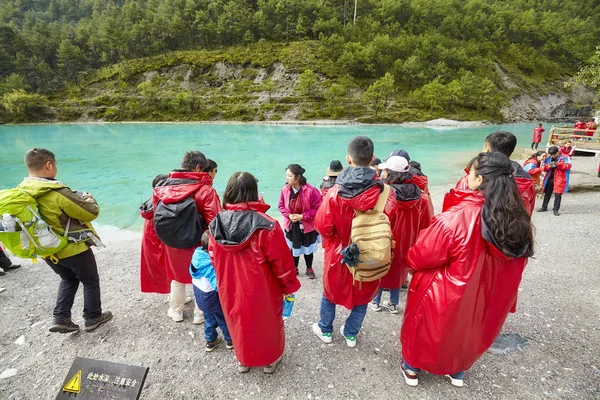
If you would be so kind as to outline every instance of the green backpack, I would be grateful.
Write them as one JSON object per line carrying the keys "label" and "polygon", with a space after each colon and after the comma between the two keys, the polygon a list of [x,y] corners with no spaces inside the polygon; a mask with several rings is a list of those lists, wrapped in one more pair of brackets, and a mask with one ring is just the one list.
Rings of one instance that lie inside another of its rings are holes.
{"label": "green backpack", "polygon": [[30,195],[18,188],[0,190],[0,241],[13,255],[23,258],[48,257],[62,250],[68,243],[67,237],[55,233],[39,214],[37,201]]}

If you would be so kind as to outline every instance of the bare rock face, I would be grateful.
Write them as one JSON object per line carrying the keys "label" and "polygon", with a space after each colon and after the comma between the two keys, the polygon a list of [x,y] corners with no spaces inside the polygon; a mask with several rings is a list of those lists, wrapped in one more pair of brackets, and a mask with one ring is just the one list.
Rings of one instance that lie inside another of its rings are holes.
{"label": "bare rock face", "polygon": [[559,121],[565,118],[587,117],[591,115],[592,109],[592,103],[595,93],[591,90],[581,86],[575,86],[571,93],[557,93],[541,96],[526,93],[511,99],[510,104],[501,110],[504,120],[508,122],[514,122],[534,120],[552,121],[554,120]]}

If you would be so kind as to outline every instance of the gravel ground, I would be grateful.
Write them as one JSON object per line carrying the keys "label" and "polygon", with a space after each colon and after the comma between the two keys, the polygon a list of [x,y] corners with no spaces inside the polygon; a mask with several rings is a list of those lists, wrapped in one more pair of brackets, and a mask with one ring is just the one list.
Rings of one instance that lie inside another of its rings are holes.
{"label": "gravel ground", "polygon": [[[310,281],[303,276],[292,318],[286,322],[287,344],[285,355],[276,372],[270,377],[257,368],[244,375],[237,372],[234,354],[222,347],[209,354],[204,351],[203,327],[191,324],[192,307],[186,308],[186,320],[177,324],[165,315],[168,307],[166,296],[139,293],[138,282],[139,239],[113,241],[108,248],[96,252],[100,269],[104,309],[114,312],[114,320],[91,333],[53,334],[48,332],[59,279],[44,263],[24,263],[23,267],[0,278],[0,285],[8,289],[0,295],[0,373],[13,367],[19,371],[15,377],[0,379],[0,399],[54,399],[75,357],[79,356],[146,366],[150,369],[142,395],[142,399],[191,399],[195,398],[260,399],[347,399],[396,397],[422,399],[488,398],[515,399],[569,398],[600,399],[600,286],[598,236],[600,225],[600,192],[566,194],[560,218],[548,213],[535,213],[537,250],[524,273],[517,313],[509,316],[503,329],[504,333],[518,333],[530,341],[521,352],[516,350],[506,355],[485,354],[466,375],[464,389],[454,388],[442,377],[424,374],[417,388],[406,387],[400,373],[399,330],[403,316],[369,310],[355,349],[348,348],[337,331],[348,311],[338,306],[333,345],[324,345],[311,333],[310,325],[317,320],[322,284],[320,279]],[[82,293],[80,289],[73,310],[81,326]],[[322,251],[315,257],[317,275],[322,271]],[[442,198],[434,191],[437,206]],[[405,303],[406,291],[402,292],[401,303]]]}

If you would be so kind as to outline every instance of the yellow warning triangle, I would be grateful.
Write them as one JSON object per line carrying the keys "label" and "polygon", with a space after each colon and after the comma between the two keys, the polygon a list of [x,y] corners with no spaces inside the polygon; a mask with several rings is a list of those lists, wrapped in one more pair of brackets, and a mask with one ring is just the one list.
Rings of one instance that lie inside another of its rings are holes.
{"label": "yellow warning triangle", "polygon": [[78,393],[80,392],[80,388],[82,371],[80,369],[67,383],[63,388],[63,391],[73,393]]}

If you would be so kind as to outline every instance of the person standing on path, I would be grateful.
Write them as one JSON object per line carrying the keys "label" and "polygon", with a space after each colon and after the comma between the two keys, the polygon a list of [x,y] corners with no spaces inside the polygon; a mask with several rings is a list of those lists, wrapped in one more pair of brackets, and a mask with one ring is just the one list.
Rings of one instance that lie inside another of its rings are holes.
{"label": "person standing on path", "polygon": [[537,127],[535,128],[534,129],[533,138],[531,146],[531,150],[537,150],[539,144],[542,140],[543,132],[545,132],[545,130],[543,127],[542,123],[539,123]]}
{"label": "person standing on path", "polygon": [[[374,209],[384,188],[384,182],[376,178],[377,172],[369,166],[374,158],[374,147],[371,139],[364,136],[357,136],[349,142],[346,160],[349,165],[338,177],[335,186],[327,193],[316,215],[315,226],[322,236],[324,252],[323,291],[320,308],[320,321],[312,325],[312,331],[323,343],[332,343],[333,325],[336,312],[336,305],[341,305],[351,311],[349,316],[340,328],[340,332],[344,337],[348,347],[356,347],[356,338],[360,330],[368,308],[368,303],[376,296],[380,280],[357,282],[347,266],[342,262],[344,257],[341,253],[350,243],[350,237],[355,210],[363,212]],[[385,205],[384,212],[389,218],[390,225],[394,226],[396,213],[388,214],[393,207],[394,195],[390,189]]]}
{"label": "person standing on path", "polygon": [[237,172],[229,178],[223,197],[223,209],[210,224],[210,235],[209,250],[213,262],[220,301],[239,365],[237,370],[242,373],[248,372],[250,367],[262,367],[265,373],[273,373],[283,356],[285,345],[285,333],[282,315],[284,297],[298,291],[300,284],[296,276],[292,256],[286,245],[286,240],[279,223],[265,213],[271,207],[259,199],[257,181],[253,175],[247,172]]}
{"label": "person standing on path", "polygon": [[513,175],[513,166],[506,156],[497,152],[479,153],[469,172],[469,191],[451,191],[447,196],[448,210],[436,216],[428,228],[420,232],[417,242],[409,251],[407,257],[408,267],[414,271],[410,287],[401,330],[402,355],[403,359],[401,370],[408,386],[417,386],[420,370],[440,375],[446,375],[454,386],[463,387],[464,371],[468,370],[492,344],[500,332],[506,318],[516,302],[523,271],[534,250],[533,230],[530,217],[521,200]]}
{"label": "person standing on path", "polygon": [[286,169],[286,184],[281,190],[278,208],[284,218],[284,227],[287,244],[293,256],[297,276],[299,272],[298,268],[300,258],[303,254],[306,265],[306,274],[309,279],[315,279],[315,274],[312,267],[313,261],[313,255],[318,249],[318,245],[321,241],[319,234],[315,229],[314,219],[321,202],[321,195],[318,189],[308,183],[304,175],[305,169],[297,164],[290,164]]}
{"label": "person standing on path", "polygon": [[[181,162],[181,169],[170,171],[168,179],[160,182],[154,189],[153,201],[155,220],[158,212],[157,203],[170,204],[180,203],[192,197],[195,203],[194,215],[197,211],[203,222],[202,230],[205,230],[221,209],[219,197],[212,185],[213,180],[207,172],[202,172],[207,165],[207,160],[203,153],[196,151],[188,151],[184,156]],[[176,322],[184,321],[183,310],[186,303],[193,299],[186,297],[186,284],[192,284],[189,268],[194,251],[200,244],[200,237],[197,242],[190,247],[182,248],[177,248],[165,245],[167,277],[171,280],[170,297],[170,305],[167,315]],[[193,324],[202,324],[204,320],[202,311],[195,305]],[[188,216],[183,216],[184,221],[177,221],[184,225],[194,223],[187,220]]]}
{"label": "person standing on path", "polygon": [[30,175],[17,187],[36,199],[41,215],[56,234],[63,235],[67,229],[69,233],[86,233],[90,239],[84,241],[70,242],[67,246],[51,257],[46,258],[46,262],[61,279],[55,307],[53,311],[54,320],[49,330],[53,332],[65,333],[77,331],[81,328],[71,320],[71,310],[80,282],[84,288],[84,305],[83,316],[85,320],[85,331],[91,331],[112,319],[111,311],[102,312],[99,276],[95,257],[90,247],[95,244],[96,233],[90,222],[97,218],[100,210],[96,200],[88,193],[75,192],[56,179],[57,171],[57,163],[54,154],[47,149],[35,148],[26,152],[24,160]]}
{"label": "person standing on path", "polygon": [[6,271],[13,270],[21,267],[21,265],[19,265],[13,264],[6,254],[4,252],[2,248],[0,248],[0,276],[6,275]]}
{"label": "person standing on path", "polygon": [[548,149],[549,157],[544,160],[542,167],[546,173],[543,183],[544,199],[541,207],[537,212],[544,212],[548,210],[548,205],[551,197],[554,193],[553,215],[559,216],[562,194],[568,192],[569,173],[572,165],[569,157],[561,154],[557,146],[553,146]]}

